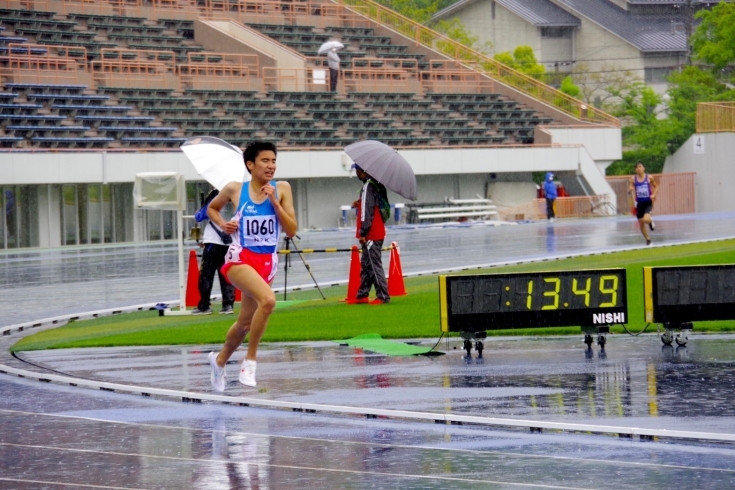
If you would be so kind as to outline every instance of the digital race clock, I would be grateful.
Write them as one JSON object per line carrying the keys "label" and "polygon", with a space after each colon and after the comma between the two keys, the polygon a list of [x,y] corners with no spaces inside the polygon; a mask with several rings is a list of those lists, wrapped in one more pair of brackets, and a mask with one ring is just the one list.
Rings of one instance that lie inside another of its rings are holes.
{"label": "digital race clock", "polygon": [[440,320],[442,332],[475,332],[500,329],[558,326],[596,326],[627,323],[627,305],[626,274],[624,269],[606,269],[574,271],[501,274],[440,276]]}
{"label": "digital race clock", "polygon": [[712,266],[645,267],[644,268],[644,299],[645,321],[651,323],[662,323],[677,326],[688,322],[735,319],[735,265],[718,265]]}

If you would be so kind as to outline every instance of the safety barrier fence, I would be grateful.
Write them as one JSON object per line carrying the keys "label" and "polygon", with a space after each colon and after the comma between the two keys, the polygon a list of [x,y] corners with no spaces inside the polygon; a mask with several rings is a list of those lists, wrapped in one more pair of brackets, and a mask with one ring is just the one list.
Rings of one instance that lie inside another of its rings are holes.
{"label": "safety barrier fence", "polygon": [[100,50],[100,61],[137,62],[153,62],[162,64],[166,66],[168,72],[174,73],[176,66],[176,54],[172,51],[166,50],[133,49],[125,48],[104,48]]}
{"label": "safety barrier fence", "polygon": [[707,102],[707,103],[697,103],[697,112],[696,129],[697,133],[722,132],[735,132],[735,102]]}
{"label": "safety barrier fence", "polygon": [[[352,248],[338,249],[340,248],[327,248],[323,249],[310,249],[290,250],[286,249],[278,250],[277,253],[283,255],[295,254],[330,253],[339,253],[352,252]],[[398,248],[392,245],[385,247],[381,248],[381,251],[388,251]],[[358,248],[358,252],[362,254],[362,250]]]}
{"label": "safety barrier fence", "polygon": [[264,88],[269,91],[296,91],[319,92],[327,92],[329,89],[328,70],[321,68],[289,68],[263,67],[262,74]]}
{"label": "safety barrier fence", "polygon": [[[692,172],[681,173],[651,174],[658,184],[657,198],[654,204],[654,214],[686,214],[695,212],[695,181],[696,173]],[[616,193],[617,201],[617,210],[619,214],[628,214],[632,213],[633,202],[628,192],[631,176],[609,176],[605,178]]]}
{"label": "safety barrier fence", "polygon": [[[555,202],[555,213],[557,218],[588,217],[613,214],[607,205],[605,196],[576,196],[572,197],[557,198]],[[546,219],[546,199],[536,199],[528,203],[522,205],[498,209],[499,218],[503,220],[514,221]]]}
{"label": "safety barrier fence", "polygon": [[478,72],[467,70],[446,70],[432,69],[427,72],[421,72],[421,83],[422,87],[425,92],[446,93],[492,93],[494,90],[494,84],[493,80]]}
{"label": "safety barrier fence", "polygon": [[[387,69],[403,70],[409,73],[413,73],[418,79],[418,64],[416,60],[408,58],[382,58],[367,56],[366,57],[352,58],[345,69],[359,70],[360,69]],[[305,59],[308,65],[320,67],[328,67],[328,61],[325,56],[317,57],[306,56]]]}
{"label": "safety barrier fence", "polygon": [[224,61],[210,62],[204,61],[178,65],[177,70],[182,86],[186,88],[217,90],[239,90],[244,91],[261,89],[261,80],[257,75],[257,69],[251,65]]}
{"label": "safety barrier fence", "polygon": [[521,73],[483,54],[455,41],[450,38],[370,0],[335,0],[340,3],[408,37],[418,44],[442,53],[463,64],[488,75],[532,97],[542,101],[580,120],[620,127],[620,123],[618,119],[584,103],[531,77]]}
{"label": "safety barrier fence", "polygon": [[18,83],[42,83],[65,84],[76,84],[80,82],[80,75],[86,71],[86,57],[87,53],[85,47],[51,46],[31,44],[8,43],[8,55],[0,56],[0,72],[5,79]]}
{"label": "safety barrier fence", "polygon": [[419,91],[419,81],[408,72],[400,69],[382,68],[373,68],[371,69],[357,69],[341,70],[341,76],[344,81],[345,90],[348,92],[380,92],[403,93],[415,93]]}
{"label": "safety barrier fence", "polygon": [[191,65],[206,64],[215,67],[220,63],[233,66],[240,66],[247,70],[247,76],[260,77],[260,60],[258,55],[252,54],[223,53],[213,52],[205,52],[199,53],[189,52],[187,55],[187,64]]}
{"label": "safety barrier fence", "polygon": [[139,61],[135,60],[119,61],[102,60],[92,62],[91,70],[97,86],[156,89],[165,89],[178,90],[180,86],[178,77],[171,73],[167,64],[159,61]]}

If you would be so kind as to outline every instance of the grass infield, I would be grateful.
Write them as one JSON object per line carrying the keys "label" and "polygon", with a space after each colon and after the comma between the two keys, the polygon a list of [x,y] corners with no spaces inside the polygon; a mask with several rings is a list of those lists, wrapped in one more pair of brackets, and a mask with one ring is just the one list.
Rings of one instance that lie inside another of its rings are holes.
{"label": "grass infield", "polygon": [[[408,295],[394,298],[389,305],[347,305],[340,301],[346,296],[346,287],[333,287],[325,290],[326,300],[322,300],[315,290],[288,293],[289,300],[306,300],[302,302],[279,303],[263,338],[264,342],[308,341],[345,339],[368,333],[377,333],[385,339],[434,338],[440,336],[438,282],[437,275],[405,279]],[[14,351],[83,347],[220,344],[234,319],[232,315],[158,317],[158,311],[146,311],[75,322],[23,338],[10,349]],[[651,248],[553,261],[471,271],[466,274],[594,269],[620,267],[627,269],[629,330],[636,332],[645,327],[643,315],[642,266],[690,265],[701,264],[711,265],[735,263],[735,239],[708,243]],[[581,334],[578,326],[488,331],[488,335],[550,335]],[[695,323],[695,331],[735,331],[735,320],[730,321]],[[614,333],[624,333],[620,326],[612,328]]]}

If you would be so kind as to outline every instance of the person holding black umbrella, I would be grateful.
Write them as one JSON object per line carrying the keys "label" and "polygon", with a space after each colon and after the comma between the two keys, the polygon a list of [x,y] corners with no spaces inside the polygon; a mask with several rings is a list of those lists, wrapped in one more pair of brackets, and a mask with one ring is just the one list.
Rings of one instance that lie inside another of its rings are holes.
{"label": "person holding black umbrella", "polygon": [[[359,199],[353,203],[353,207],[357,208],[357,230],[356,235],[362,248],[360,283],[356,299],[348,300],[347,304],[365,304],[379,305],[391,302],[388,287],[382,263],[382,246],[386,235],[385,224],[390,215],[390,207],[385,186],[374,179],[357,164],[352,164],[357,176],[363,183]],[[369,292],[374,285],[377,296],[373,301],[369,301]]]}

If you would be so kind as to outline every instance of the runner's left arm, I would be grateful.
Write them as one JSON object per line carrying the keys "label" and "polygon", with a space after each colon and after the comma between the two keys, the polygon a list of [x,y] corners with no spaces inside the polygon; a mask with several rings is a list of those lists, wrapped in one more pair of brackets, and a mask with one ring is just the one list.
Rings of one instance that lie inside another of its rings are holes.
{"label": "runner's left arm", "polygon": [[653,177],[649,175],[649,182],[651,189],[651,199],[653,202],[656,198],[658,187],[658,185],[656,181]]}
{"label": "runner's left arm", "polygon": [[298,230],[298,226],[294,208],[292,190],[290,184],[286,181],[277,181],[278,200],[272,199],[272,203],[276,212],[279,221],[284,232],[290,238],[294,236]]}

